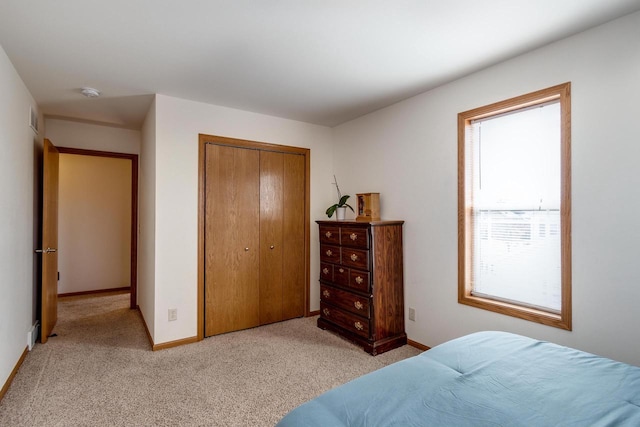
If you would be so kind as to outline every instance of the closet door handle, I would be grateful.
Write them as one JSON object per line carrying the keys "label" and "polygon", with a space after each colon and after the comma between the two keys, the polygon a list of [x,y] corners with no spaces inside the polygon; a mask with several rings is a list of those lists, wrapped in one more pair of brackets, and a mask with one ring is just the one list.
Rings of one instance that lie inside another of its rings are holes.
{"label": "closet door handle", "polygon": [[272,245],[271,244],[270,249],[274,249],[274,245]]}
{"label": "closet door handle", "polygon": [[245,252],[250,250],[249,249],[248,247],[245,247],[244,251],[245,249]]}

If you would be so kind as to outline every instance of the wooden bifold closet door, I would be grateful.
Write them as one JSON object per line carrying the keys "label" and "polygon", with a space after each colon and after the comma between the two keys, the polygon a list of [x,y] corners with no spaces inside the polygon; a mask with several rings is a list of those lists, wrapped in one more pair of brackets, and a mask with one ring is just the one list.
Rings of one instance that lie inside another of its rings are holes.
{"label": "wooden bifold closet door", "polygon": [[207,143],[205,149],[205,225],[204,259],[205,337],[248,328],[304,315],[306,266],[305,249],[305,159],[303,155]]}

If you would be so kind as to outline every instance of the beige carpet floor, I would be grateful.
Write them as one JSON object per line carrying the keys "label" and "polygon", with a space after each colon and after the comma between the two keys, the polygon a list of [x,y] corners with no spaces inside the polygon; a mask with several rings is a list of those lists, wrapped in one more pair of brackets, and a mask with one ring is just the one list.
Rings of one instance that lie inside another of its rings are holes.
{"label": "beige carpet floor", "polygon": [[128,293],[108,296],[63,298],[59,304],[59,319],[52,338],[45,344],[37,344],[28,355],[0,405],[0,426],[272,426],[291,409],[325,391],[371,371],[419,353],[417,349],[407,346],[374,357],[331,333],[315,327],[317,317],[297,319],[243,331],[212,337],[197,343],[155,352],[151,351],[139,313],[128,308]]}

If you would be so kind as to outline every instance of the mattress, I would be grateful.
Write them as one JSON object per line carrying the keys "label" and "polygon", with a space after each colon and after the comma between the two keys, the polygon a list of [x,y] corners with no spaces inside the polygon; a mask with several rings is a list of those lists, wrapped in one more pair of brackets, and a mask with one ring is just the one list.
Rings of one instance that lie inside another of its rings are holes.
{"label": "mattress", "polygon": [[293,410],[280,421],[278,427],[333,426],[604,426],[640,426],[640,368],[570,348],[505,332],[486,331],[469,335],[447,342],[421,354],[375,371],[329,391]]}

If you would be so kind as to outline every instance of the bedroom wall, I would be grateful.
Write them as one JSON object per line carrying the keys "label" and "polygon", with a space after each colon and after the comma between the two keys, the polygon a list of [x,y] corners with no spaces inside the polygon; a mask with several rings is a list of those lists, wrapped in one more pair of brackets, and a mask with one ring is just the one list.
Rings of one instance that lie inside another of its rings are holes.
{"label": "bedroom wall", "polygon": [[[327,205],[333,198],[331,194],[332,170],[332,132],[330,128],[161,95],[157,95],[155,102],[156,133],[155,138],[155,313],[154,326],[149,325],[155,344],[197,336],[197,255],[198,185],[198,134],[202,133],[302,147],[311,149],[311,221],[322,218]],[[317,232],[312,221],[311,234],[311,280],[312,310],[319,309],[319,288],[317,278],[319,274]],[[178,321],[168,322],[167,313],[169,308],[178,308]]]}
{"label": "bedroom wall", "polygon": [[105,151],[130,154],[140,154],[141,130],[136,130],[95,124],[85,122],[46,117],[46,136],[54,145],[62,147],[84,149],[98,151]]}
{"label": "bedroom wall", "polygon": [[59,158],[59,182],[58,269],[60,276],[58,287],[59,294],[118,288],[130,286],[131,256],[131,161],[126,159],[68,154],[61,154]]}
{"label": "bedroom wall", "polygon": [[[406,321],[408,338],[430,346],[478,330],[504,330],[552,341],[639,365],[640,313],[636,305],[640,298],[640,271],[637,267],[640,233],[634,224],[640,208],[640,174],[637,167],[640,150],[637,137],[638,103],[640,92],[640,13],[635,13],[521,56],[342,125],[335,128],[335,168],[344,193],[381,192],[382,217],[404,219],[405,307],[416,307],[416,322]],[[458,304],[457,297],[457,113],[568,81],[572,82],[573,331],[569,332]]]}
{"label": "bedroom wall", "polygon": [[156,103],[155,97],[143,123],[139,162],[139,181],[138,222],[139,226],[138,243],[138,267],[137,298],[140,311],[150,334],[154,332],[155,308],[155,231],[156,224],[155,215],[156,185],[156,151],[155,147],[156,133]]}
{"label": "bedroom wall", "polygon": [[[36,262],[40,259],[34,253],[38,240],[37,213],[39,209],[38,185],[36,181],[37,170],[42,151],[42,139],[28,126],[29,108],[37,109],[36,103],[0,45],[0,141],[0,222],[0,324],[0,388],[5,385],[8,378],[27,346],[27,335],[36,318],[34,289],[37,285],[37,277]],[[41,136],[44,128],[41,115],[39,119]]]}

